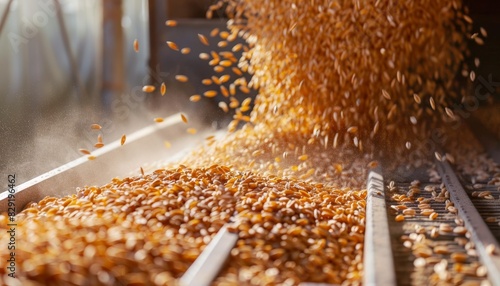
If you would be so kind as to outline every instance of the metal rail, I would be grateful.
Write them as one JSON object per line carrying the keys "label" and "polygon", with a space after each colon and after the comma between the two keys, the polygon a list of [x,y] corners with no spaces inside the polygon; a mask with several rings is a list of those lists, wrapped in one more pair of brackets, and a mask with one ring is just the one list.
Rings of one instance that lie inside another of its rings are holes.
{"label": "metal rail", "polygon": [[364,285],[370,286],[373,285],[396,285],[396,280],[389,228],[386,207],[384,188],[384,180],[379,168],[377,171],[370,172],[367,184],[367,190],[366,223],[364,249]]}
{"label": "metal rail", "polygon": [[223,226],[190,267],[180,280],[180,286],[206,286],[210,285],[220,272],[228,258],[231,251],[238,239],[238,235],[234,233],[230,233],[227,228],[227,226]]}
{"label": "metal rail", "polygon": [[493,253],[488,253],[487,249],[491,244],[498,250],[500,246],[498,242],[491,232],[478,211],[470,199],[448,162],[444,161],[437,161],[436,165],[443,182],[450,194],[450,198],[458,210],[459,214],[464,221],[465,225],[472,235],[471,238],[475,244],[480,259],[488,270],[488,275],[494,285],[500,285],[500,255]]}

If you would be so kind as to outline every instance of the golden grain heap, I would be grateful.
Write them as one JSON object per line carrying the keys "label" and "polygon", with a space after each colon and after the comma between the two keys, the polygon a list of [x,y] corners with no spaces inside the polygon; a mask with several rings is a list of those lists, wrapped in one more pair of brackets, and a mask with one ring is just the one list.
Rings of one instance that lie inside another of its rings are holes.
{"label": "golden grain heap", "polygon": [[[263,277],[261,281],[287,281],[295,285],[305,278],[321,281],[326,280],[340,282],[347,279],[356,280],[361,270],[364,215],[366,191],[336,190],[318,183],[312,184],[298,180],[259,176],[248,172],[235,172],[226,167],[215,165],[209,167],[192,169],[182,165],[174,169],[156,171],[150,174],[122,179],[116,178],[102,187],[88,187],[78,190],[77,194],[61,198],[48,197],[24,210],[18,217],[17,235],[22,239],[16,252],[18,266],[17,279],[8,279],[4,260],[0,262],[0,282],[12,285],[43,285],[49,283],[84,285],[172,285],[187,269],[221,227],[233,217],[233,226],[248,243],[234,250],[245,254],[236,257],[241,265],[255,263],[264,254],[276,270],[284,273],[271,279]],[[7,225],[8,217],[0,214],[2,228]],[[0,242],[7,244],[9,236],[1,236]],[[0,249],[2,257],[8,256],[7,249]],[[257,257],[252,257],[252,250],[257,250]],[[259,239],[251,238],[257,234]]]}
{"label": "golden grain heap", "polygon": [[[203,96],[211,99],[220,93],[229,101],[218,104],[227,113],[231,108],[235,114],[229,128],[233,132],[218,142],[211,136],[207,145],[182,161],[182,165],[137,176],[115,180],[101,187],[86,187],[73,196],[61,198],[47,198],[23,211],[19,216],[19,235],[28,242],[19,246],[19,282],[37,285],[43,281],[96,285],[172,285],[186,270],[222,225],[231,221],[231,229],[239,234],[238,244],[231,252],[230,262],[215,281],[215,285],[296,285],[301,282],[317,282],[361,284],[366,192],[363,188],[368,168],[376,167],[378,151],[391,151],[400,155],[418,146],[418,142],[408,142],[410,137],[427,136],[430,126],[454,115],[448,104],[461,99],[463,92],[457,80],[457,76],[468,75],[468,67],[462,64],[470,22],[460,1],[388,1],[380,0],[356,1],[224,0],[210,7],[209,16],[217,9],[225,9],[230,18],[227,31],[212,30],[210,36],[195,34],[203,45],[212,46],[214,36],[222,39],[215,45],[232,51],[201,53],[200,57],[214,67],[215,76],[202,81],[203,85],[217,84],[220,88],[204,91]],[[259,92],[250,111],[252,97],[239,102],[236,92],[249,93],[251,87]],[[3,260],[0,264],[0,279],[7,279]],[[237,36],[243,37],[248,45],[232,44]],[[185,75],[176,75],[176,80],[183,83],[189,80]],[[170,40],[167,45],[176,52],[180,48]],[[253,75],[249,83],[242,75],[247,71]],[[202,95],[191,95],[190,100],[197,103]],[[231,52],[244,51],[239,61]],[[166,26],[175,28],[176,22],[168,20]],[[179,53],[190,53],[184,47]]]}

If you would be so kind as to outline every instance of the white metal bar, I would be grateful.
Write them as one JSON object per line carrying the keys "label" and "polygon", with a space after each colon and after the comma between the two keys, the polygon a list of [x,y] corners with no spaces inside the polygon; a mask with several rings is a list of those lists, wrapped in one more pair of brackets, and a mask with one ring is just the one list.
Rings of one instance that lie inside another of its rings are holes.
{"label": "white metal bar", "polygon": [[[463,220],[465,225],[472,235],[471,239],[474,242],[480,259],[486,267],[488,271],[488,275],[493,285],[500,285],[500,256],[498,253],[500,246],[467,194],[453,170],[447,161],[444,162],[436,160],[437,169],[450,195],[450,199],[458,210],[458,213]],[[496,254],[489,254],[486,249],[489,245],[494,245],[497,250]]]}
{"label": "white metal bar", "polygon": [[217,276],[229,256],[230,252],[238,240],[238,235],[228,231],[226,226],[223,226],[209,244],[181,278],[180,283],[181,286],[209,286]]}
{"label": "white metal bar", "polygon": [[367,188],[368,190],[367,198],[366,219],[365,239],[364,246],[364,286],[384,285],[385,286],[396,285],[396,279],[388,220],[385,200],[384,185],[384,180],[379,168],[378,171],[371,171],[368,178]]}

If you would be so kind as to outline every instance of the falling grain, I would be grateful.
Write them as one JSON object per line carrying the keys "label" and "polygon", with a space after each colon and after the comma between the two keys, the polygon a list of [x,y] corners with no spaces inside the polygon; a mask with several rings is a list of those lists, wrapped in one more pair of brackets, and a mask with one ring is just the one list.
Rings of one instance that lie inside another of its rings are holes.
{"label": "falling grain", "polygon": [[242,76],[243,74],[239,68],[235,67],[232,68],[233,73],[234,73],[239,76]]}
{"label": "falling grain", "polygon": [[184,75],[176,75],[175,78],[177,81],[182,82],[184,83],[188,81],[188,77]]}
{"label": "falling grain", "polygon": [[209,44],[208,40],[204,35],[200,34],[198,34],[198,37],[201,43],[207,46],[209,46]]}
{"label": "falling grain", "polygon": [[434,100],[431,96],[429,100],[430,105],[433,110],[436,110],[436,108]]}
{"label": "falling grain", "polygon": [[134,50],[136,53],[139,52],[139,43],[137,39],[135,39],[133,43],[133,46]]}
{"label": "falling grain", "polygon": [[483,39],[479,37],[475,37],[474,40],[478,45],[484,45],[484,41]]}
{"label": "falling grain", "polygon": [[175,51],[179,51],[179,49],[176,43],[175,43],[171,41],[168,41],[166,42],[169,47],[170,48]]}
{"label": "falling grain", "polygon": [[151,93],[155,91],[156,87],[155,89],[155,86],[151,85],[145,85],[144,87],[143,85],[142,91],[147,93]]}
{"label": "falling grain", "polygon": [[384,89],[382,89],[382,93],[383,97],[387,99],[387,100],[391,100],[391,97],[389,93]]}
{"label": "falling grain", "polygon": [[228,82],[230,78],[230,75],[223,75],[219,78],[219,82],[222,84]]}
{"label": "falling grain", "polygon": [[212,37],[216,37],[219,32],[219,28],[213,28],[215,29],[211,30],[210,35]]}
{"label": "falling grain", "polygon": [[80,152],[85,155],[90,155],[91,153],[89,150],[81,148],[80,150],[79,148],[79,152]]}
{"label": "falling grain", "polygon": [[225,97],[229,97],[229,93],[228,89],[224,86],[221,85],[220,88],[221,94]]}
{"label": "falling grain", "polygon": [[92,129],[97,130],[101,130],[102,128],[102,126],[98,124],[93,124],[89,127]]}
{"label": "falling grain", "polygon": [[177,21],[173,20],[167,20],[165,23],[166,26],[173,27],[177,26]]}
{"label": "falling grain", "polygon": [[421,103],[421,99],[419,95],[415,93],[413,94],[414,100],[417,104],[420,104]]}
{"label": "falling grain", "polygon": [[183,114],[181,113],[180,115],[183,122],[187,124],[188,122],[188,121],[187,117]]}
{"label": "falling grain", "polygon": [[215,66],[214,69],[215,72],[220,73],[224,72],[224,67],[219,65],[217,66]]}
{"label": "falling grain", "polygon": [[297,158],[301,161],[306,161],[308,159],[308,155],[304,155],[306,154],[300,156]]}
{"label": "falling grain", "polygon": [[160,92],[163,97],[166,93],[166,85],[163,81],[162,85],[161,83]]}
{"label": "falling grain", "polygon": [[486,38],[488,35],[486,29],[482,27],[480,27],[480,32],[482,36]]}
{"label": "falling grain", "polygon": [[218,103],[219,108],[221,108],[226,114],[229,110],[229,108],[226,102],[225,102],[222,101]]}
{"label": "falling grain", "polygon": [[200,59],[204,60],[208,60],[210,58],[209,54],[205,53],[200,53],[199,56]]}
{"label": "falling grain", "polygon": [[204,92],[204,96],[210,98],[214,97],[218,94],[217,91],[213,90],[209,90],[209,91]]}
{"label": "falling grain", "polygon": [[199,95],[194,95],[190,96],[189,100],[192,102],[198,102],[201,98],[201,96]]}

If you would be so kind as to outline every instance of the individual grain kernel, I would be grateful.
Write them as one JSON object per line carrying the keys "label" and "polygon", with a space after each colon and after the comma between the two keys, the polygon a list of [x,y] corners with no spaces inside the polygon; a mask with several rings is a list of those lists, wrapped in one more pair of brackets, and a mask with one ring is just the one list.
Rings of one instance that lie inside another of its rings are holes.
{"label": "individual grain kernel", "polygon": [[437,219],[438,215],[438,213],[434,212],[429,215],[429,219],[433,220]]}
{"label": "individual grain kernel", "polygon": [[166,26],[173,27],[177,26],[177,21],[173,20],[167,20],[165,23]]}
{"label": "individual grain kernel", "polygon": [[136,38],[133,42],[133,46],[134,50],[136,53],[139,52],[139,43],[137,39]]}
{"label": "individual grain kernel", "polygon": [[224,67],[230,67],[232,64],[232,62],[228,60],[223,60],[222,62],[221,60],[219,64]]}
{"label": "individual grain kernel", "polygon": [[299,156],[298,159],[302,161],[306,161],[308,158],[308,156],[304,154],[304,155]]}
{"label": "individual grain kernel", "polygon": [[425,267],[427,264],[426,259],[421,257],[415,259],[413,264],[414,264],[415,267],[420,268]]}
{"label": "individual grain kernel", "polygon": [[98,124],[93,124],[89,127],[92,129],[96,130],[100,130],[103,128]]}
{"label": "individual grain kernel", "polygon": [[211,30],[210,35],[211,37],[215,37],[217,36],[219,32],[219,28],[215,28]]}
{"label": "individual grain kernel", "polygon": [[476,270],[476,273],[477,277],[485,277],[487,274],[487,268],[483,265],[479,266]]}
{"label": "individual grain kernel", "polygon": [[430,236],[431,238],[435,238],[439,237],[439,232],[438,228],[434,227],[433,227],[431,231]]}
{"label": "individual grain kernel", "polygon": [[189,100],[192,102],[198,102],[201,98],[201,96],[199,95],[194,95],[190,96]]}
{"label": "individual grain kernel", "polygon": [[382,93],[383,97],[387,99],[387,100],[391,100],[391,96],[390,95],[386,90],[382,89]]}
{"label": "individual grain kernel", "polygon": [[219,108],[220,108],[225,112],[227,113],[229,110],[229,108],[226,102],[221,101],[221,102],[218,103]]}
{"label": "individual grain kernel", "polygon": [[459,252],[455,252],[450,255],[452,256],[450,256],[453,261],[458,263],[462,263],[466,262],[466,261],[468,257],[466,253]]}
{"label": "individual grain kernel", "polygon": [[378,161],[372,161],[370,162],[369,162],[367,166],[368,168],[372,168],[372,169],[377,167],[378,165]]}
{"label": "individual grain kernel", "polygon": [[403,214],[409,216],[415,216],[416,212],[414,209],[405,209],[404,211],[403,209]]}
{"label": "individual grain kernel", "polygon": [[485,220],[485,222],[489,223],[493,223],[497,222],[497,218],[495,217],[487,217]]}
{"label": "individual grain kernel", "polygon": [[434,247],[434,252],[437,254],[448,254],[449,252],[449,250],[447,246],[442,245]]}
{"label": "individual grain kernel", "polygon": [[242,92],[247,94],[251,92],[250,91],[248,87],[244,86],[239,86],[240,91],[242,91]]}
{"label": "individual grain kernel", "polygon": [[496,246],[493,244],[489,244],[485,249],[487,254],[490,255],[496,255],[497,253]]}
{"label": "individual grain kernel", "polygon": [[123,146],[125,144],[126,140],[126,136],[124,133],[121,137],[120,144]]}
{"label": "individual grain kernel", "polygon": [[160,91],[161,95],[164,96],[166,92],[166,86],[164,82],[161,84]]}
{"label": "individual grain kernel", "polygon": [[227,82],[228,80],[229,82],[230,76],[231,75],[222,75],[219,79],[220,83],[222,84]]}
{"label": "individual grain kernel", "polygon": [[236,67],[232,67],[232,69],[233,73],[234,73],[239,76],[242,76],[243,75],[242,71],[238,68]]}
{"label": "individual grain kernel", "polygon": [[434,212],[435,214],[434,209],[422,209],[420,213],[421,213],[421,215],[425,216],[429,216],[433,214]]}
{"label": "individual grain kernel", "polygon": [[81,149],[83,148],[79,149],[79,153],[80,152],[85,155],[90,155],[91,153],[89,150],[85,149]]}
{"label": "individual grain kernel", "polygon": [[183,122],[187,124],[188,122],[188,118],[187,120],[186,114],[185,116],[182,112],[180,115]]}
{"label": "individual grain kernel", "polygon": [[205,53],[200,53],[199,56],[200,59],[204,60],[208,60],[210,58],[209,54]]}
{"label": "individual grain kernel", "polygon": [[175,51],[179,51],[179,48],[176,43],[175,43],[171,41],[168,41],[166,42],[169,48]]}
{"label": "individual grain kernel", "polygon": [[214,71],[218,73],[222,73],[224,71],[224,67],[219,65],[214,67]]}
{"label": "individual grain kernel", "polygon": [[155,89],[155,86],[149,85],[145,85],[144,87],[143,85],[142,91],[147,93],[151,93],[155,91],[156,87]]}
{"label": "individual grain kernel", "polygon": [[441,223],[439,226],[439,231],[444,232],[453,232],[453,227],[448,224],[444,223]]}
{"label": "individual grain kernel", "polygon": [[453,229],[453,233],[460,234],[460,235],[464,235],[467,231],[468,230],[464,227],[462,226],[458,226]]}
{"label": "individual grain kernel", "polygon": [[220,88],[221,94],[225,97],[227,98],[230,95],[228,89],[224,86],[221,85]]}
{"label": "individual grain kernel", "polygon": [[399,222],[404,221],[405,218],[404,215],[400,215],[402,214],[398,215],[395,217],[395,221]]}
{"label": "individual grain kernel", "polygon": [[427,258],[431,256],[432,256],[433,253],[431,249],[427,247],[418,247],[413,250],[413,254],[417,257]]}
{"label": "individual grain kernel", "polygon": [[186,82],[188,81],[188,77],[184,75],[176,75],[175,78],[177,81],[182,82]]}
{"label": "individual grain kernel", "polygon": [[209,46],[209,44],[208,40],[204,35],[200,34],[198,34],[198,37],[201,43],[207,46]]}
{"label": "individual grain kernel", "polygon": [[204,95],[206,97],[210,98],[214,97],[218,94],[217,91],[213,90],[211,90],[204,92],[203,96]]}

